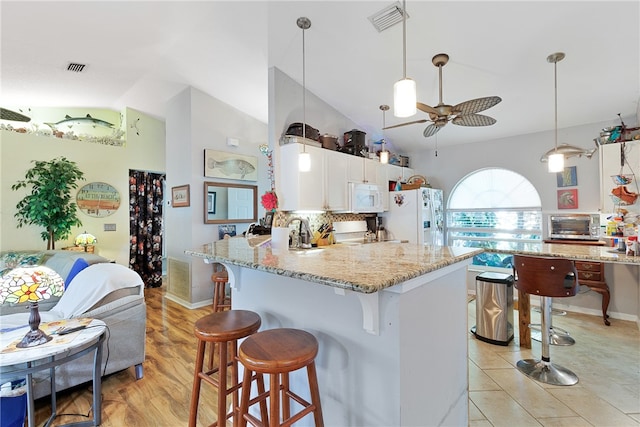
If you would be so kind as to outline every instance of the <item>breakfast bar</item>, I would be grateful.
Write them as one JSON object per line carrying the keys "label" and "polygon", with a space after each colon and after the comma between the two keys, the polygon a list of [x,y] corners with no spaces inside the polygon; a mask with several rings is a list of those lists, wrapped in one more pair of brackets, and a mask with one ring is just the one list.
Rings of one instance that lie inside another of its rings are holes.
{"label": "breakfast bar", "polygon": [[[312,333],[319,340],[320,350],[316,359],[325,425],[342,426],[468,425],[467,296],[465,279],[466,267],[482,249],[422,246],[408,243],[386,242],[361,245],[336,245],[299,251],[272,248],[262,237],[252,239],[236,238],[218,241],[186,252],[209,263],[220,262],[227,268],[233,291],[233,308],[252,310],[262,316],[262,330],[280,327],[300,328]],[[293,388],[307,383],[303,373],[291,377]]]}
{"label": "breakfast bar", "polygon": [[[606,246],[597,246],[574,244],[536,243],[521,243],[506,247],[502,247],[498,249],[492,248],[486,248],[485,251],[490,252],[506,254],[516,254],[534,256],[567,258],[576,261],[590,261],[631,265],[640,266],[640,256],[630,256],[623,252],[619,251],[615,248]],[[530,299],[528,294],[518,291],[518,306],[519,342],[521,347],[527,348],[531,348],[531,341],[530,330],[528,326],[530,323]],[[640,285],[640,270],[636,278],[636,282]]]}

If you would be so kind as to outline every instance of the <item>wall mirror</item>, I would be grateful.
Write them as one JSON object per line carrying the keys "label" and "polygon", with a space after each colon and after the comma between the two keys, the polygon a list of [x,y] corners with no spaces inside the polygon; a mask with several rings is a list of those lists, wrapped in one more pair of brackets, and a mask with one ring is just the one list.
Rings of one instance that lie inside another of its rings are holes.
{"label": "wall mirror", "polygon": [[230,183],[208,182],[204,182],[204,222],[208,224],[241,223],[249,223],[257,221],[257,186]]}

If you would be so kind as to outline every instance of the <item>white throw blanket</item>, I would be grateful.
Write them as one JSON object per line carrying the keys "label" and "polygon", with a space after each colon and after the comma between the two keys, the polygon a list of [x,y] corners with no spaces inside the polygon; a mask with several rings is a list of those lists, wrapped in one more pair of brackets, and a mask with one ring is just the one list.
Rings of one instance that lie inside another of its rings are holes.
{"label": "white throw blanket", "polygon": [[[138,273],[122,265],[111,263],[99,263],[90,266],[78,273],[57,304],[51,310],[40,313],[42,322],[64,319],[80,316],[108,294],[119,289],[140,286],[140,292],[143,293],[144,283]],[[28,310],[24,313],[19,313],[0,317],[0,328],[24,325],[28,323],[29,314]]]}

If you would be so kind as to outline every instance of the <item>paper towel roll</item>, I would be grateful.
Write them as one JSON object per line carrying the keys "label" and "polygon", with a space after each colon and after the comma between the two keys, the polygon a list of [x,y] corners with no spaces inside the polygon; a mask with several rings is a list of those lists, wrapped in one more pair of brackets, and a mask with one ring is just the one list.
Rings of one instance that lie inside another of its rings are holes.
{"label": "paper towel roll", "polygon": [[278,250],[288,250],[289,246],[289,228],[285,227],[274,227],[271,231],[271,240],[272,248]]}

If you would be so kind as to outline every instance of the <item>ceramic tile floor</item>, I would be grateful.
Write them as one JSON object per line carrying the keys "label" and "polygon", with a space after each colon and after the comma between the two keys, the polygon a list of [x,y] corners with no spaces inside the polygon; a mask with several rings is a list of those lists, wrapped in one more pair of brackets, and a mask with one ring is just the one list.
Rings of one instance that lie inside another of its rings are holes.
{"label": "ceramic tile floor", "polygon": [[[635,322],[611,319],[611,326],[605,326],[600,317],[569,312],[564,316],[553,316],[553,325],[567,330],[576,341],[574,346],[550,346],[550,356],[552,361],[573,371],[580,378],[578,384],[566,387],[543,384],[528,378],[514,367],[519,359],[540,358],[541,344],[532,340],[532,349],[519,349],[516,310],[514,316],[516,327],[514,340],[507,346],[492,345],[479,340],[469,332],[469,426],[482,426],[640,426],[640,332]],[[476,324],[475,300],[468,304],[468,327]],[[540,314],[532,310],[532,323],[540,323]]]}

